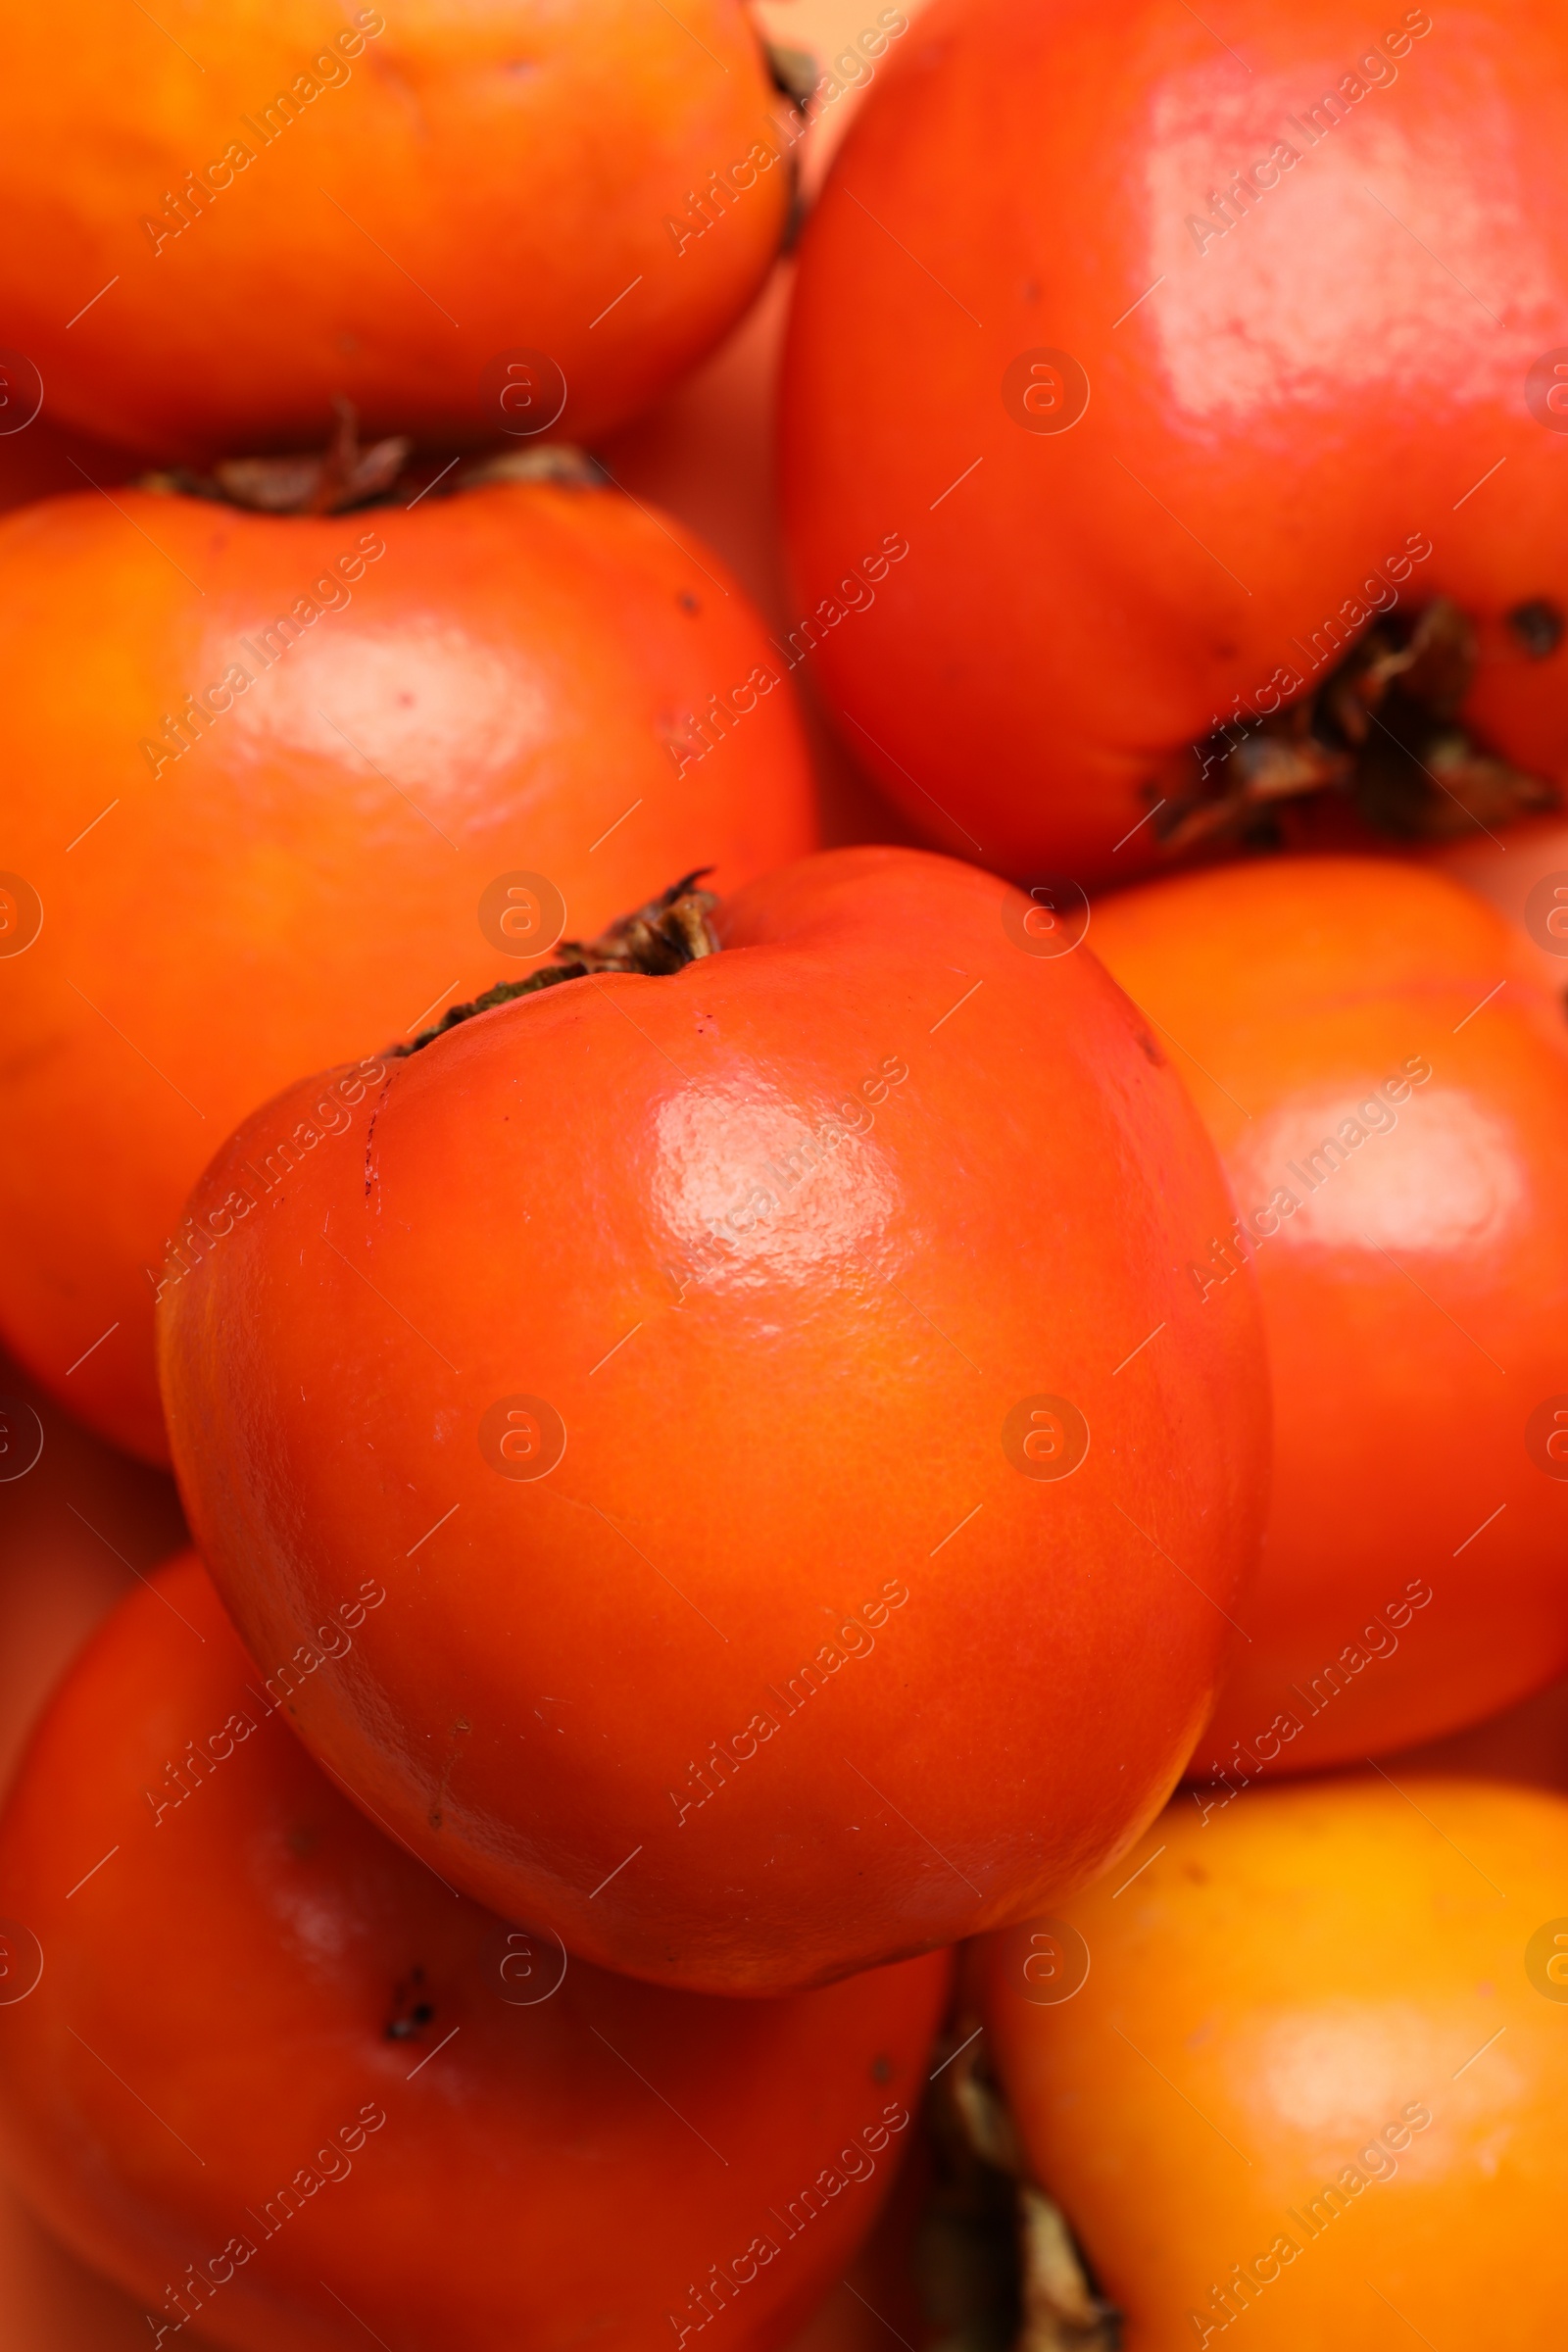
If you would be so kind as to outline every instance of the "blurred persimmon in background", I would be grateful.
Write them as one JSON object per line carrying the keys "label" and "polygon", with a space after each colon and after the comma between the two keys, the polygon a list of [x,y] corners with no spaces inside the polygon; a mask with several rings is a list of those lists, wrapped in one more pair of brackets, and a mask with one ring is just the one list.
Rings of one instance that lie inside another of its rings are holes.
{"label": "blurred persimmon in background", "polygon": [[[407,432],[423,442],[469,446],[516,429],[589,438],[644,408],[724,336],[767,276],[791,206],[790,141],[762,44],[743,0],[688,0],[682,15],[636,0],[584,0],[565,11],[533,0],[351,9],[333,25],[304,0],[235,7],[192,0],[167,29],[145,11],[89,5],[64,72],[47,21],[18,17],[10,56],[28,107],[0,167],[0,192],[14,226],[0,277],[0,310],[56,418],[163,463],[313,445],[324,436],[336,398],[354,402],[370,433]],[[712,190],[739,180],[745,193],[730,206]]]}

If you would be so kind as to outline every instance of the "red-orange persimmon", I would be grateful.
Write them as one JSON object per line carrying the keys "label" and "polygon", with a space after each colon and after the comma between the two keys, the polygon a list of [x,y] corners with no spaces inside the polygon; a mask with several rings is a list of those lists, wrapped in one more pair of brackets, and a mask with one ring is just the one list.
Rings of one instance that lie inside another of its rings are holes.
{"label": "red-orange persimmon", "polygon": [[[68,1676],[35,1738],[0,1828],[0,2137],[26,2197],[67,2243],[148,2302],[153,2343],[173,2345],[187,2319],[206,2340],[251,2352],[345,2352],[372,2337],[408,2352],[564,2352],[583,2343],[678,2346],[720,2313],[735,2352],[773,2352],[825,2294],[873,2224],[904,2151],[948,1977],[940,1956],[768,2004],[716,2002],[610,1976],[468,1903],[366,1820],[315,1764],[281,1720],[276,1684],[245,1654],[198,1560],[187,1555],[124,1600]],[[385,1603],[364,1579],[334,1622],[342,1645],[363,1642]]]}
{"label": "red-orange persimmon", "polygon": [[[803,638],[846,741],[929,839],[1008,872],[1128,879],[1156,861],[1187,748],[1221,724],[1272,715],[1317,687],[1380,609],[1452,597],[1476,622],[1482,659],[1463,714],[1494,749],[1552,780],[1568,776],[1568,207],[1554,160],[1568,138],[1568,66],[1560,0],[1470,0],[1458,10],[1335,0],[1230,0],[1222,13],[1163,0],[936,0],[899,44],[846,137],[803,242],[781,403],[785,503]],[[908,559],[876,584],[862,563],[891,529],[907,536]]]}
{"label": "red-orange persimmon", "polygon": [[[283,1097],[244,1125],[204,1177],[161,1301],[163,1378],[178,1478],[205,1554],[256,1655],[292,1673],[299,1728],[346,1783],[453,1881],[609,1966],[705,1989],[761,1992],[828,1978],[1015,1917],[1105,1865],[1160,1803],[1207,1714],[1265,1497],[1267,1384],[1250,1273],[1205,1304],[1185,1267],[1231,1206],[1212,1150],[1156,1038],[1086,951],[1073,953],[996,878],[915,851],[858,848],[804,860],[743,890],[718,915],[719,950],[663,976],[592,972],[469,1018],[389,1069],[325,1145],[272,1182],[265,1155],[327,1083]],[[390,1595],[341,1666],[321,1666],[318,1631],[365,1575],[385,1578]]]}
{"label": "red-orange persimmon", "polygon": [[455,445],[545,430],[593,437],[649,405],[724,335],[767,275],[789,212],[791,137],[745,0],[404,0],[394,9],[274,0],[265,9],[184,0],[175,34],[146,11],[85,0],[68,72],[43,18],[17,20],[9,63],[28,105],[0,158],[0,204],[13,227],[0,268],[0,309],[55,418],[167,461],[312,443],[327,429],[334,396],[354,401],[371,429]]}

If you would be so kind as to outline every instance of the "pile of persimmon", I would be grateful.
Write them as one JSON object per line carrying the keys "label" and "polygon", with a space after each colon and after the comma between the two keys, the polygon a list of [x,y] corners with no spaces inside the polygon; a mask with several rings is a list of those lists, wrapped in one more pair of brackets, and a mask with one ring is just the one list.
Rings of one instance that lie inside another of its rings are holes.
{"label": "pile of persimmon", "polygon": [[[1567,25],[1540,0],[1363,20],[1343,0],[1237,0],[1214,22],[1145,0],[935,0],[842,22],[820,66],[748,0],[257,14],[191,0],[171,20],[90,6],[63,73],[57,28],[17,14],[0,402],[0,678],[9,723],[0,842],[0,2170],[114,2335],[270,2352],[1173,2352],[1244,2330],[1259,2352],[1559,2342],[1568,1933],[1568,717]],[[759,546],[723,518],[769,496],[776,411],[780,512]]]}

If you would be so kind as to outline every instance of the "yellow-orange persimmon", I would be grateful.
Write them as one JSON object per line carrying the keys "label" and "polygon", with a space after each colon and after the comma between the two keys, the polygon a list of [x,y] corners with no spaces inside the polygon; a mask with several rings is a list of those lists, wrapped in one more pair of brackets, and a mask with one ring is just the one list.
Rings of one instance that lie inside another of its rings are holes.
{"label": "yellow-orange persimmon", "polygon": [[1006,2093],[1032,2173],[1068,2217],[1103,2293],[1125,2316],[1125,2352],[1200,2352],[1237,2343],[1257,2352],[1383,2352],[1399,2343],[1549,2346],[1560,2339],[1568,2265],[1561,2216],[1568,2180],[1562,2119],[1568,2082],[1568,1802],[1553,1794],[1438,1777],[1390,1783],[1370,1774],[1245,1793],[1219,1809],[1200,1791],[1180,1797],[1117,1873],[1054,1919],[989,1939],[973,1956],[987,2055]]}
{"label": "yellow-orange persimmon", "polygon": [[554,431],[582,440],[637,413],[717,341],[764,280],[789,212],[791,128],[744,0],[685,0],[678,13],[652,0],[507,0],[484,8],[433,0],[327,11],[301,0],[236,7],[189,0],[175,23],[89,0],[65,58],[45,18],[18,19],[8,60],[27,109],[0,162],[0,202],[10,225],[0,282],[7,336],[40,376],[47,415],[162,461],[311,444],[325,434],[335,397],[355,402],[370,428],[453,444]]}

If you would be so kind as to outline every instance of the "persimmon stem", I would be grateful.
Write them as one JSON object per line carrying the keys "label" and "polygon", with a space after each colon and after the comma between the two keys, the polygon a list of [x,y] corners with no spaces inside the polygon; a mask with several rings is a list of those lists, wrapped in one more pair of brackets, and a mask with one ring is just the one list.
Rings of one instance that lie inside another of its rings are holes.
{"label": "persimmon stem", "polygon": [[1121,2341],[1121,2316],[1097,2292],[1064,2214],[1034,2179],[1004,2091],[990,2073],[968,2018],[954,2028],[952,2054],[939,2070],[929,2119],[936,2154],[936,2181],[922,2232],[919,2268],[930,2319],[941,2330],[946,2352],[1115,2352]]}
{"label": "persimmon stem", "polygon": [[[1241,837],[1259,847],[1276,846],[1280,805],[1327,790],[1340,791],[1372,829],[1401,840],[1440,839],[1558,805],[1555,787],[1482,749],[1456,717],[1476,675],[1477,640],[1473,623],[1451,600],[1440,597],[1406,622],[1388,616],[1376,622],[1313,693],[1272,715],[1247,716],[1240,702],[1233,718],[1177,758],[1150,787],[1156,832],[1171,855],[1216,839]],[[1564,623],[1553,608],[1534,603],[1509,617],[1517,640],[1534,660],[1555,651]]]}
{"label": "persimmon stem", "polygon": [[397,499],[410,506],[430,495],[440,499],[501,481],[547,482],[581,488],[598,488],[609,479],[602,466],[572,444],[557,443],[466,456],[453,463],[414,458],[414,444],[408,436],[391,436],[361,449],[354,405],[340,398],[333,403],[336,420],[331,442],[324,451],[220,460],[208,475],[183,467],[142,475],[135,486],[158,494],[195,496],[250,512],[292,516],[333,514]]}
{"label": "persimmon stem", "polygon": [[554,960],[519,980],[499,983],[472,1002],[449,1008],[439,1023],[408,1043],[388,1049],[391,1056],[402,1057],[423,1049],[451,1028],[502,1004],[596,972],[622,972],[663,977],[720,950],[709,918],[717,902],[715,895],[697,887],[710,868],[696,869],[639,909],[616,920],[593,942],[562,941],[553,952]]}

